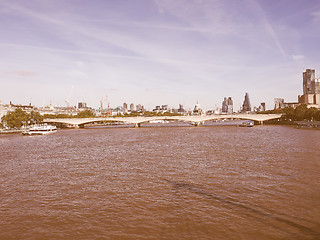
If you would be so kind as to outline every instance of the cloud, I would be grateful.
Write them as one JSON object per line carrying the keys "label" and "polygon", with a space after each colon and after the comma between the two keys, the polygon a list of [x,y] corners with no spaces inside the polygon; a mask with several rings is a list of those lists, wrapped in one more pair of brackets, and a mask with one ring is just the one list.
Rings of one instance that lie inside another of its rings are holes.
{"label": "cloud", "polygon": [[160,0],[154,0],[154,2],[156,6],[159,13],[162,14],[164,13],[164,9],[161,7],[161,3]]}
{"label": "cloud", "polygon": [[303,55],[291,55],[292,59],[296,61],[304,59],[306,57]]}
{"label": "cloud", "polygon": [[313,21],[316,22],[320,22],[320,10],[312,12],[311,13],[312,18],[313,16]]}
{"label": "cloud", "polygon": [[79,70],[73,69],[68,71],[67,70],[67,75],[72,78],[83,78],[83,79],[89,76],[84,72]]}
{"label": "cloud", "polygon": [[14,70],[9,72],[7,72],[11,75],[23,77],[30,77],[36,75],[36,73],[30,70],[24,69],[16,69],[18,70]]}

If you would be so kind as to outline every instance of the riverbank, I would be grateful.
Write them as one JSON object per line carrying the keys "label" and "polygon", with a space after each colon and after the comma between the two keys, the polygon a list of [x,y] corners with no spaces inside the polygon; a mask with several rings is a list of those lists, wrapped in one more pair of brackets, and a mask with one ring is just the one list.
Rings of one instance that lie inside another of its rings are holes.
{"label": "riverbank", "polygon": [[296,121],[298,122],[294,122],[296,123],[296,127],[299,128],[317,129],[320,130],[320,121]]}
{"label": "riverbank", "polygon": [[0,134],[9,134],[20,133],[24,130],[18,129],[11,130],[13,129],[8,130],[0,129]]}

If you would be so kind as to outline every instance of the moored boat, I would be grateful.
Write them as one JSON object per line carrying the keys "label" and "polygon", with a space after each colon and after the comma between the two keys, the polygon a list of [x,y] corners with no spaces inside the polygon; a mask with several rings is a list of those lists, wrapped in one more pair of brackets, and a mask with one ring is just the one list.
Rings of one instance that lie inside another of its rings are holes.
{"label": "moored boat", "polygon": [[254,122],[252,121],[245,121],[243,122],[237,126],[241,127],[253,127],[254,126]]}
{"label": "moored boat", "polygon": [[21,133],[24,135],[45,135],[52,134],[57,132],[57,130],[56,126],[49,125],[45,124],[41,124],[39,125],[35,125],[31,126]]}

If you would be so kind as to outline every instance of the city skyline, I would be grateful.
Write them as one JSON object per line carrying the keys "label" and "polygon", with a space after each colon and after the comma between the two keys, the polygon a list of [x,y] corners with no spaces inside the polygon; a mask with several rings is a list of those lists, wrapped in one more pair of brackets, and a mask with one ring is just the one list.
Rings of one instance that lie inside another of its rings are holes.
{"label": "city skyline", "polygon": [[261,102],[266,102],[267,109],[273,109],[275,97],[281,97],[290,102],[297,101],[297,95],[302,94],[302,70],[308,68],[320,71],[320,50],[318,46],[320,38],[320,1],[311,0],[306,3],[302,1],[260,1],[256,0],[234,1],[178,0],[173,2],[168,0],[106,1],[59,1],[48,0],[44,1],[0,0],[0,25],[1,29],[0,46],[1,55],[0,62],[0,101],[25,104],[31,101],[34,105],[43,106],[51,103],[58,106],[65,106],[67,100],[72,106],[82,101],[95,108],[99,107],[101,99],[107,96],[111,107],[122,106],[123,102],[141,104],[150,109],[157,105],[166,104],[176,108],[181,103],[187,108],[193,108],[197,100],[204,109],[220,107],[225,96],[232,96],[235,111],[239,110],[243,102],[245,93],[249,93],[252,106],[259,106]]}

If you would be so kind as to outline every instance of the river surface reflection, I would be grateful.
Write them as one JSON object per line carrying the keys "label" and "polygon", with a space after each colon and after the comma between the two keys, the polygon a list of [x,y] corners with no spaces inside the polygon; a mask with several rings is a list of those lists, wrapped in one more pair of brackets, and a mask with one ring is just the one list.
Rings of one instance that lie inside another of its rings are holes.
{"label": "river surface reflection", "polygon": [[221,126],[214,127],[122,128],[60,130],[55,135],[43,136],[0,135],[0,239],[320,239],[320,131],[297,129],[281,126],[258,126],[251,128]]}

